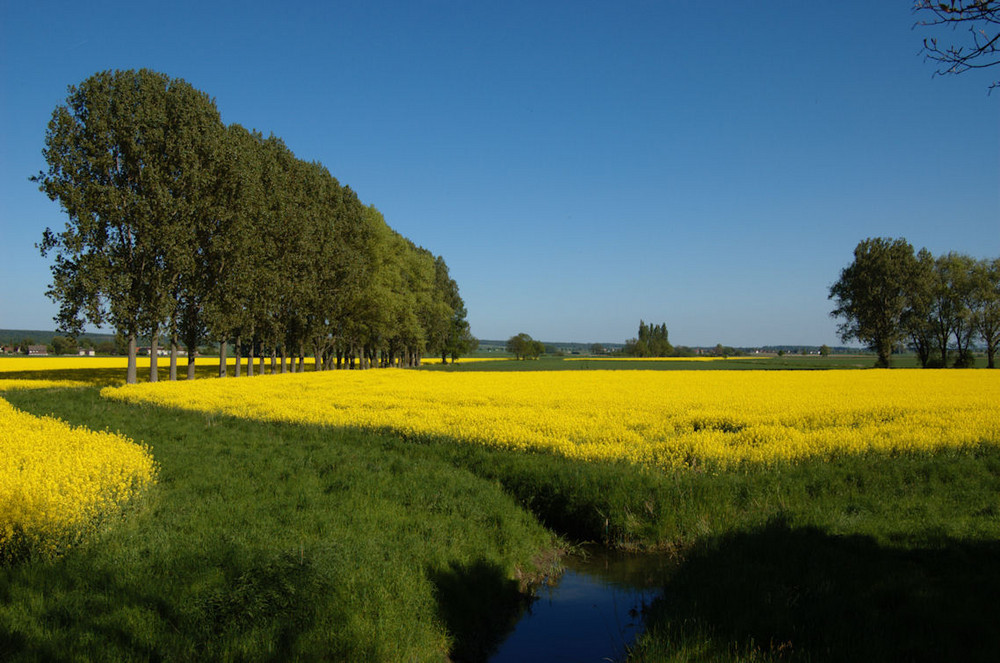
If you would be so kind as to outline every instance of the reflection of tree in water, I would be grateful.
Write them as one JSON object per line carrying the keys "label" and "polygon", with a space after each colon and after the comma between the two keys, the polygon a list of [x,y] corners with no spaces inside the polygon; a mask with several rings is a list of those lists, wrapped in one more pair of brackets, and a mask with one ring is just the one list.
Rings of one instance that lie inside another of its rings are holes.
{"label": "reflection of tree in water", "polygon": [[709,647],[724,659],[752,642],[761,654],[782,660],[841,661],[993,661],[1000,650],[1000,616],[994,599],[1000,594],[999,543],[991,541],[964,541],[944,539],[924,548],[887,547],[866,536],[833,536],[814,528],[793,528],[779,521],[752,532],[735,534],[707,542],[692,552],[666,585],[663,597],[654,603],[646,624],[679,645]]}

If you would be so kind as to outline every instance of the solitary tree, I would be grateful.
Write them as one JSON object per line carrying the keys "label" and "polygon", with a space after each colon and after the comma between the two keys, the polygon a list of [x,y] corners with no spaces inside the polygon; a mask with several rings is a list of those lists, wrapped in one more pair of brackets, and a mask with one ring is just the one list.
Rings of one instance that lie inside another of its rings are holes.
{"label": "solitary tree", "polygon": [[907,303],[907,291],[916,261],[912,246],[903,239],[869,238],[859,243],[854,252],[854,261],[842,270],[840,277],[831,287],[829,297],[837,304],[830,316],[844,319],[838,327],[840,338],[845,341],[856,338],[877,353],[877,366],[888,368],[893,349],[905,336],[902,319]]}
{"label": "solitary tree", "polygon": [[518,360],[525,359],[537,359],[544,351],[544,344],[539,341],[534,340],[531,336],[526,333],[520,333],[515,336],[508,339],[506,347],[507,351],[514,355]]}

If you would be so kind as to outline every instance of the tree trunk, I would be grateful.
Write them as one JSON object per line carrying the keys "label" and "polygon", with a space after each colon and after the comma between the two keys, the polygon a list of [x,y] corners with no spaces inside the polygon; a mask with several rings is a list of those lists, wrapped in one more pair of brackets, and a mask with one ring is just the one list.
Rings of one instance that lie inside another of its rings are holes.
{"label": "tree trunk", "polygon": [[176,336],[175,334],[171,340],[170,358],[169,377],[170,381],[176,381],[177,377],[177,368],[178,348]]}
{"label": "tree trunk", "polygon": [[281,350],[281,373],[283,374],[287,372],[287,348],[283,343]]}
{"label": "tree trunk", "polygon": [[877,360],[876,367],[889,369],[890,367],[891,347],[888,347],[886,343],[880,342],[877,348]]}
{"label": "tree trunk", "polygon": [[191,380],[195,379],[196,349],[196,347],[188,346],[187,380]]}
{"label": "tree trunk", "polygon": [[252,340],[248,348],[247,362],[247,377],[254,377],[254,344]]}
{"label": "tree trunk", "polygon": [[154,329],[151,336],[150,349],[150,365],[149,382],[158,382],[158,330]]}
{"label": "tree trunk", "polygon": [[242,355],[241,338],[238,334],[234,341],[235,367],[234,376],[238,378],[241,377],[242,367]]}
{"label": "tree trunk", "polygon": [[321,371],[323,367],[322,364],[322,360],[321,349],[317,343],[314,347],[315,364],[314,369],[316,371]]}
{"label": "tree trunk", "polygon": [[276,347],[272,346],[270,356],[270,364],[271,374],[273,375],[277,373],[277,352]]}
{"label": "tree trunk", "polygon": [[227,377],[227,362],[228,342],[224,340],[220,343],[220,354],[219,373],[219,377],[223,378]]}
{"label": "tree trunk", "polygon": [[136,335],[133,333],[128,336],[128,349],[127,372],[126,384],[135,384],[137,381],[137,346]]}

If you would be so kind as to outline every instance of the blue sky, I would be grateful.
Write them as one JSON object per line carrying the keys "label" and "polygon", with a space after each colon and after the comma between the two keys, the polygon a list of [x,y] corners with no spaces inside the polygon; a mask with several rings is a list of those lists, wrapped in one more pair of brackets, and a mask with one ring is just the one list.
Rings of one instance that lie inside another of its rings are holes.
{"label": "blue sky", "polygon": [[902,237],[937,254],[955,250],[981,258],[1000,256],[1000,94],[986,94],[999,69],[941,78],[919,53],[925,29],[915,29],[910,0],[834,2],[487,2],[461,1],[265,3],[14,2],[0,3],[0,328],[51,328],[56,306],[45,297],[50,264],[33,248],[45,227],[62,228],[66,217],[27,178],[45,167],[41,154],[47,121],[70,86],[103,69],[151,68],[185,80],[214,97],[224,120],[280,136],[300,159],[321,161],[405,236],[445,258],[466,302],[474,335],[499,340],[523,331],[546,341],[619,342],[635,335],[639,320],[666,322],[673,343],[690,345],[839,344],[826,295],[860,240],[874,236]]}

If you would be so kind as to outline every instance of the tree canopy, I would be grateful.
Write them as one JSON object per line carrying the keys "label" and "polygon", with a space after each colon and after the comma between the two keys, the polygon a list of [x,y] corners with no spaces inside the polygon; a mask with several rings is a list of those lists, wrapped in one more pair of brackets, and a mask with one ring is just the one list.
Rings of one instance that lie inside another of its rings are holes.
{"label": "tree canopy", "polygon": [[544,343],[533,339],[526,333],[520,333],[508,339],[506,346],[506,350],[515,356],[518,360],[533,359],[537,359],[544,353],[545,349]]}
{"label": "tree canopy", "polygon": [[671,356],[675,351],[668,338],[668,331],[665,323],[658,325],[648,325],[641,319],[638,331],[638,337],[627,340],[621,354],[636,357],[662,357]]}
{"label": "tree canopy", "polygon": [[[75,336],[85,324],[110,325],[129,342],[128,381],[135,382],[136,338],[168,336],[172,349],[171,378],[179,343],[187,345],[191,378],[195,351],[206,338],[221,344],[220,375],[224,375],[227,346],[232,343],[238,359],[246,355],[248,375],[254,373],[253,358],[270,354],[272,372],[280,353],[282,371],[289,355],[300,370],[307,350],[314,355],[316,368],[417,365],[426,351],[458,356],[473,346],[463,301],[443,259],[393,232],[375,208],[364,204],[321,165],[298,160],[280,138],[222,123],[214,101],[182,80],[144,69],[100,72],[71,88],[65,104],[55,108],[46,134],[44,154],[49,169],[33,178],[51,199],[59,202],[69,218],[63,231],[46,230],[39,246],[43,255],[54,254],[49,296],[61,306],[56,321],[59,329]],[[157,379],[154,359],[150,378]]]}
{"label": "tree canopy", "polygon": [[995,367],[995,356],[1000,340],[1000,267],[997,260],[978,260],[966,255],[953,252],[936,258],[924,248],[915,254],[911,245],[903,239],[869,238],[859,243],[854,252],[854,261],[841,271],[840,279],[830,288],[829,298],[835,300],[836,308],[830,314],[842,320],[838,328],[842,340],[859,340],[878,354],[878,366],[888,367],[892,353],[897,347],[907,344],[913,349],[924,367],[954,366],[965,367],[973,365],[972,343],[980,339],[986,347],[989,368]]}

